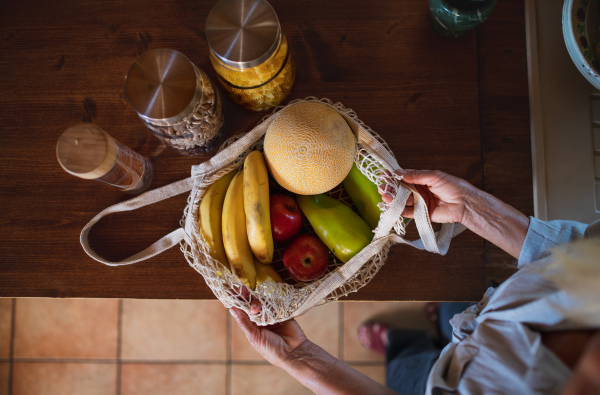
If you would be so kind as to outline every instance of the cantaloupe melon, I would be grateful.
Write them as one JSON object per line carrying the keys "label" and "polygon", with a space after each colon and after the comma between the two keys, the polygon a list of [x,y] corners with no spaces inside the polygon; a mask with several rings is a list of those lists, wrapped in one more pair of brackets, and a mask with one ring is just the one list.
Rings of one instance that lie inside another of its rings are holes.
{"label": "cantaloupe melon", "polygon": [[326,192],[334,188],[341,183],[350,171],[353,164],[356,150],[356,140],[354,134],[345,120],[337,111],[324,104],[315,102],[300,102],[291,105],[277,113],[267,130],[264,141],[264,153],[267,164],[273,178],[283,187],[292,192],[303,195],[312,195]]}

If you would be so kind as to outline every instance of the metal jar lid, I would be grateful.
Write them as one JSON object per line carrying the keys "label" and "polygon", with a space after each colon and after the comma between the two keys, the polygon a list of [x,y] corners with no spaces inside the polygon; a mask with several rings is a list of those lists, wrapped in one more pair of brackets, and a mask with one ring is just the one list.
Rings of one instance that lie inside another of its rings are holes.
{"label": "metal jar lid", "polygon": [[206,22],[206,37],[211,50],[223,63],[234,68],[243,69],[254,67],[266,61],[277,49],[280,40],[281,32],[279,21],[273,8],[266,0],[221,0],[211,9]]}
{"label": "metal jar lid", "polygon": [[149,121],[171,124],[183,119],[193,111],[202,94],[202,89],[198,86],[198,77],[195,66],[186,56],[179,52],[171,49],[156,49],[147,52],[138,57],[128,71],[125,81],[125,95],[130,104],[140,117]]}

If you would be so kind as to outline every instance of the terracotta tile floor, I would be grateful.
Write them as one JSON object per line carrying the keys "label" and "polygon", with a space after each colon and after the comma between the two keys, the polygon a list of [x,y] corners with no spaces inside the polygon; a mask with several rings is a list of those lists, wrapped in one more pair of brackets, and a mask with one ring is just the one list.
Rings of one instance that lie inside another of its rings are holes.
{"label": "terracotta tile floor", "polygon": [[[284,393],[288,395],[311,393],[278,368],[272,366],[250,347],[242,332],[219,301],[82,299],[0,299],[0,395],[109,394],[114,395],[191,394],[232,395],[273,394]],[[381,313],[401,310],[405,326],[423,327],[427,325],[423,311],[423,303],[367,302],[336,302],[315,308],[298,320],[309,338],[331,353],[379,382],[384,382],[385,370],[383,357],[362,347],[356,336],[358,324]]]}

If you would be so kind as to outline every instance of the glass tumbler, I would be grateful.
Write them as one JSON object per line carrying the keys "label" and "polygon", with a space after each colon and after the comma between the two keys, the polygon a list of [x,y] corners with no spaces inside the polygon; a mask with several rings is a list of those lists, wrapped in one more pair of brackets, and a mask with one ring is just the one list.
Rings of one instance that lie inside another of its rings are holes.
{"label": "glass tumbler", "polygon": [[147,128],[167,146],[184,155],[195,155],[216,149],[221,140],[221,129],[224,123],[222,104],[218,92],[207,75],[180,52],[170,49],[155,49],[147,52],[138,57],[128,71],[125,84],[125,93],[128,101]]}

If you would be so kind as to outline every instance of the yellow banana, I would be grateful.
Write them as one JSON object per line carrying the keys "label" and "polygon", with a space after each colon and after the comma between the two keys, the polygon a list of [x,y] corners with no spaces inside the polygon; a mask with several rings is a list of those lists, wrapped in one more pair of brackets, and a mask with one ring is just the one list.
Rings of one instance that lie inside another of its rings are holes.
{"label": "yellow banana", "polygon": [[247,286],[252,289],[255,289],[256,273],[252,252],[250,248],[246,228],[246,219],[244,209],[244,197],[243,192],[244,182],[243,175],[244,171],[240,171],[235,175],[228,188],[226,194],[223,207],[222,228],[224,248],[231,267],[232,272]]}
{"label": "yellow banana", "polygon": [[258,151],[252,151],[246,158],[244,164],[244,186],[243,190],[244,198],[244,208],[246,216],[246,223],[249,242],[252,251],[254,255],[261,263],[272,263],[274,249],[270,218],[269,199],[269,182],[267,169],[263,154]]}
{"label": "yellow banana", "polygon": [[209,248],[210,255],[227,267],[229,266],[223,243],[222,228],[222,218],[223,206],[226,193],[231,181],[236,172],[232,171],[208,187],[203,197],[199,207],[199,226],[202,237]]}
{"label": "yellow banana", "polygon": [[275,271],[274,266],[261,263],[257,260],[255,260],[256,276],[256,287],[262,283],[268,281],[279,282],[283,282],[279,274]]}

